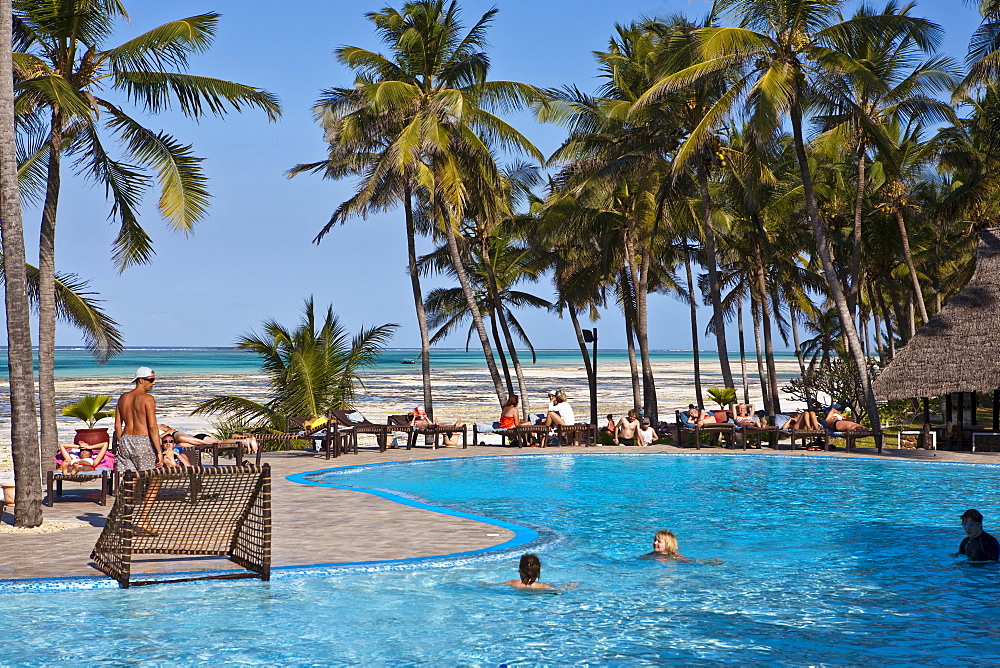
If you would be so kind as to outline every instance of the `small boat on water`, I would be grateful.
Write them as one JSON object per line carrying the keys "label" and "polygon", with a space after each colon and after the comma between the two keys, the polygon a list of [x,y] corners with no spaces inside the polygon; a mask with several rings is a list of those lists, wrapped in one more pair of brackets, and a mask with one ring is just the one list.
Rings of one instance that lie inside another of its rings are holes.
{"label": "small boat on water", "polygon": [[408,358],[403,358],[400,363],[403,364],[416,364],[416,359]]}

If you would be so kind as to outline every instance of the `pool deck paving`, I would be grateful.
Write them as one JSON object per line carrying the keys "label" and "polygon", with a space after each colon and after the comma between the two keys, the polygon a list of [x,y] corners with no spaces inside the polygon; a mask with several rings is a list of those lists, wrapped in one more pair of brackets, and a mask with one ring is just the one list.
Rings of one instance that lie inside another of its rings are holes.
{"label": "pool deck paving", "polygon": [[[864,448],[846,454],[842,447],[833,452],[789,451],[786,443],[783,450],[764,449],[738,450],[679,448],[665,444],[648,447],[607,447],[517,448],[492,445],[434,449],[424,448],[388,450],[381,454],[375,447],[332,460],[306,451],[266,453],[264,460],[272,470],[272,567],[341,564],[449,555],[499,546],[514,537],[513,531],[482,522],[406,505],[363,492],[306,485],[286,480],[290,475],[346,466],[451,458],[505,455],[538,456],[578,453],[734,453],[740,456],[756,456],[765,453],[804,457],[827,456],[1000,464],[1000,453],[980,453],[885,449],[883,456]],[[0,579],[19,579],[102,575],[88,558],[114,500],[110,497],[107,506],[97,505],[95,484],[65,483],[63,497],[44,509],[45,521],[71,523],[73,528],[47,533],[0,533]],[[133,573],[229,569],[235,566],[226,559],[168,557],[134,561]],[[14,520],[9,508],[4,509],[0,522],[8,527]]]}

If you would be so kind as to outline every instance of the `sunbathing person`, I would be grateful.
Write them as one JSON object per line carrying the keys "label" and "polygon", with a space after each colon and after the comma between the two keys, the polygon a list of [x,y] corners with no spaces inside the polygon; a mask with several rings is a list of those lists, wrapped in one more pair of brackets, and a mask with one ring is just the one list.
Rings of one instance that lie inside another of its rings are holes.
{"label": "sunbathing person", "polygon": [[607,425],[603,428],[602,432],[609,434],[614,434],[616,425],[612,414],[607,414]]}
{"label": "sunbathing person", "polygon": [[[464,422],[460,419],[453,423],[432,423],[423,407],[417,406],[407,414],[407,419],[412,426],[418,428],[427,428],[432,426],[445,427],[461,427]],[[453,438],[453,432],[445,432],[445,437],[442,444],[446,447],[457,447],[458,443]]]}
{"label": "sunbathing person", "polygon": [[638,413],[635,409],[631,409],[619,422],[614,434],[614,443],[619,446],[623,445],[630,446],[635,445],[635,441],[642,426],[638,417]]}
{"label": "sunbathing person", "polygon": [[186,433],[164,424],[158,424],[158,427],[163,436],[170,435],[178,445],[183,445],[202,446],[220,444],[241,444],[250,453],[256,453],[259,447],[256,438],[252,436],[243,438],[218,439],[205,435],[198,437]]}
{"label": "sunbathing person", "polygon": [[856,422],[849,420],[838,410],[839,406],[834,406],[828,413],[825,419],[825,423],[828,429],[838,432],[862,430],[866,430],[866,427]]}
{"label": "sunbathing person", "polygon": [[812,431],[823,431],[820,425],[815,412],[811,410],[805,410],[794,414],[785,424],[782,428],[783,430]]}
{"label": "sunbathing person", "polygon": [[753,415],[751,404],[735,404],[735,411],[734,422],[739,426],[750,426],[761,427],[765,426],[761,418]]}
{"label": "sunbathing person", "polygon": [[168,467],[187,466],[192,466],[190,460],[184,453],[174,434],[177,432],[162,435],[161,447],[164,465]]}
{"label": "sunbathing person", "polygon": [[687,413],[691,426],[702,426],[706,424],[716,424],[717,420],[713,414],[705,410],[696,408],[693,404],[689,404],[689,409]]}
{"label": "sunbathing person", "polygon": [[553,590],[556,587],[537,581],[540,576],[541,563],[539,558],[534,554],[529,553],[523,555],[520,560],[519,567],[519,571],[520,579],[506,581],[502,583],[516,588],[531,589]]}
{"label": "sunbathing person", "polygon": [[95,455],[94,447],[86,444],[80,444],[78,448],[73,444],[58,443],[63,459],[62,469],[66,475],[75,475],[81,472],[94,471],[104,458],[109,446],[109,442],[102,442]]}

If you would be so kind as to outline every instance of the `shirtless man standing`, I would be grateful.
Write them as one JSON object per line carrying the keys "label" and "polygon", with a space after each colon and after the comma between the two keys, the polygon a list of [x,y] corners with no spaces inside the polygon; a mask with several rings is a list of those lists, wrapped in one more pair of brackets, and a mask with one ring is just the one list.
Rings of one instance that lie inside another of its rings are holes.
{"label": "shirtless man standing", "polygon": [[614,437],[615,445],[624,445],[631,446],[636,444],[636,438],[642,426],[638,417],[638,413],[635,409],[631,409],[619,422]]}
{"label": "shirtless man standing", "polygon": [[115,412],[115,435],[117,442],[115,469],[121,471],[141,471],[148,470],[164,465],[156,416],[156,401],[149,393],[155,382],[154,372],[148,367],[143,366],[137,369],[134,379],[135,388],[122,394],[118,401]]}

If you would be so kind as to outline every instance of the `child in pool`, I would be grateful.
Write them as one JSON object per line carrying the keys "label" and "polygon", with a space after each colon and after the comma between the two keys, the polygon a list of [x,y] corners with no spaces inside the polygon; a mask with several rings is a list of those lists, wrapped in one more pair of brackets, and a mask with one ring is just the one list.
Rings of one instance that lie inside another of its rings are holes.
{"label": "child in pool", "polygon": [[535,554],[528,553],[523,555],[520,560],[519,569],[520,579],[506,581],[502,583],[516,588],[548,590],[556,589],[550,585],[538,581],[540,574],[541,565],[540,560]]}

